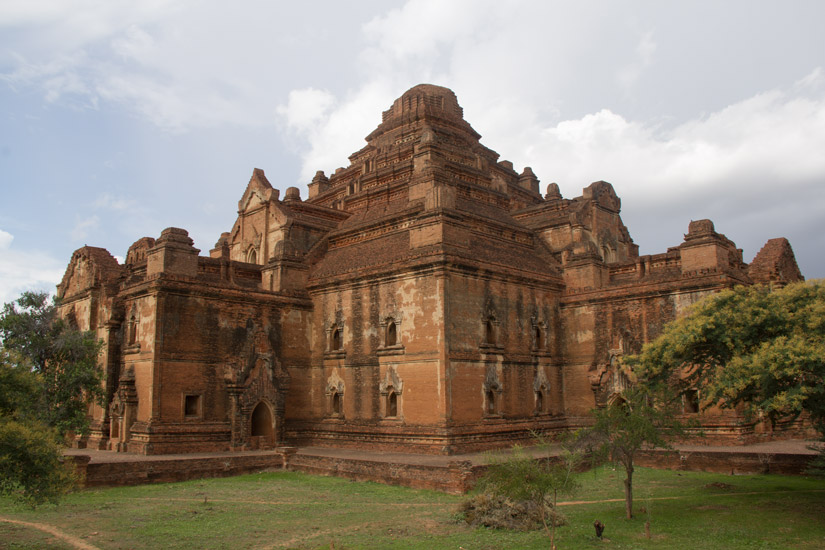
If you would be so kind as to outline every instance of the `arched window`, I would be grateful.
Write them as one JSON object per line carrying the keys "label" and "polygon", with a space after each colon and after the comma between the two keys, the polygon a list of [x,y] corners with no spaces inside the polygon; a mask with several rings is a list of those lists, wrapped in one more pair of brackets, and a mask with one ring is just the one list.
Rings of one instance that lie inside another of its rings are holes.
{"label": "arched window", "polygon": [[617,407],[621,410],[625,412],[625,414],[629,414],[629,408],[627,400],[619,393],[616,393],[607,398],[607,402],[608,406]]}
{"label": "arched window", "polygon": [[133,313],[130,318],[128,325],[128,345],[134,345],[137,340],[137,320],[135,314]]}
{"label": "arched window", "polygon": [[257,263],[257,252],[255,248],[251,248],[248,253],[247,262],[250,263]]}
{"label": "arched window", "polygon": [[397,345],[397,330],[395,322],[389,318],[386,330],[386,347]]}
{"label": "arched window", "polygon": [[537,350],[542,350],[545,348],[544,337],[543,331],[541,325],[536,325],[534,328],[534,333],[535,345]]}
{"label": "arched window", "polygon": [[332,394],[331,404],[332,414],[335,415],[340,415],[342,409],[341,398],[341,394],[337,391]]}
{"label": "arched window", "polygon": [[394,390],[390,390],[387,397],[387,410],[386,417],[396,417],[398,413],[398,397]]}
{"label": "arched window", "polygon": [[544,398],[542,390],[537,390],[536,393],[536,412],[539,413],[543,413],[544,411]]}
{"label": "arched window", "polygon": [[699,399],[698,390],[694,389],[689,389],[684,392],[683,399],[683,412],[686,414],[694,414],[699,412]]}
{"label": "arched window", "polygon": [[331,330],[330,339],[330,350],[335,351],[342,349],[341,327],[336,324],[332,326]]}
{"label": "arched window", "polygon": [[496,341],[495,334],[495,328],[492,319],[487,319],[485,327],[485,343],[491,345],[495,345]]}
{"label": "arched window", "polygon": [[486,412],[489,414],[496,414],[496,396],[494,391],[491,389],[486,391],[487,408]]}

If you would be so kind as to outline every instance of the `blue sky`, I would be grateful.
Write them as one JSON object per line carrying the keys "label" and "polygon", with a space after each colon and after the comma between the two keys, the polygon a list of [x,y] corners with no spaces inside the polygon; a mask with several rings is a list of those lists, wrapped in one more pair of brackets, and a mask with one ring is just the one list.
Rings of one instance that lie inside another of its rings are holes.
{"label": "blue sky", "polygon": [[234,222],[238,200],[255,166],[264,169],[275,187],[305,186],[314,172],[344,166],[396,97],[415,84],[426,82],[452,87],[482,142],[520,169],[530,165],[544,185],[557,181],[565,197],[576,197],[592,180],[610,180],[623,200],[623,218],[642,254],[658,253],[680,243],[690,220],[708,218],[743,249],[748,262],[770,237],[788,236],[806,278],[825,278],[825,43],[825,2],[629,2],[474,1],[244,2],[76,0],[6,0],[0,4],[0,302],[10,301],[26,288],[54,289],[73,251],[85,244],[104,247],[122,258],[131,242],[171,226],[187,228],[204,255]]}

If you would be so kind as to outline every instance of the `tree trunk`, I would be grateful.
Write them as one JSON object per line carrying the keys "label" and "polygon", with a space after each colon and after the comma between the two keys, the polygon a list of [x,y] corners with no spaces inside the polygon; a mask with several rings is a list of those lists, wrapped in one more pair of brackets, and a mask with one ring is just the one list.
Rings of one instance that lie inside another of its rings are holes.
{"label": "tree trunk", "polygon": [[[553,510],[554,516],[551,521],[552,521],[551,545],[551,550],[555,550],[556,548],[554,540],[555,538],[555,530],[556,526],[555,523],[556,519],[555,516],[556,512],[557,494],[557,490],[554,490],[553,497]],[[545,523],[545,529],[546,527],[546,520]]]}
{"label": "tree trunk", "polygon": [[541,518],[545,531],[547,535],[551,540],[551,550],[554,550],[555,548],[553,540],[554,540],[554,531],[551,533],[546,521],[546,514],[545,507],[544,498],[543,495],[540,501]]}
{"label": "tree trunk", "polygon": [[624,481],[625,488],[626,506],[626,519],[632,519],[632,478],[634,469],[632,463],[626,465],[626,478]]}

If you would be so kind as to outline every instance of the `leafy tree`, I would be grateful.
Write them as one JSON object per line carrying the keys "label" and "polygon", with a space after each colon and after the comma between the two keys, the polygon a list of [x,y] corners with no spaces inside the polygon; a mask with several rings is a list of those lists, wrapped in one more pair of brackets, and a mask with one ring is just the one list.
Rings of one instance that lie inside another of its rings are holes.
{"label": "leafy tree", "polygon": [[[492,462],[484,476],[479,481],[478,485],[483,491],[518,501],[528,501],[540,510],[542,524],[551,542],[551,549],[555,549],[555,530],[557,523],[554,517],[548,526],[547,508],[548,500],[551,504],[552,511],[555,515],[558,495],[572,494],[579,486],[574,473],[581,460],[582,454],[569,445],[563,445],[561,454],[557,460],[550,458],[537,458],[518,445],[507,455],[500,455]],[[534,448],[542,454],[549,454],[552,443],[542,435],[533,433],[537,444]]]}
{"label": "leafy tree", "polygon": [[635,458],[642,449],[650,447],[671,448],[671,439],[685,437],[685,427],[676,416],[675,401],[665,388],[654,388],[639,383],[623,391],[621,397],[604,407],[592,410],[595,424],[578,432],[577,437],[580,445],[588,450],[595,461],[606,459],[624,467],[626,476],[624,482],[626,519],[632,519],[633,491],[633,478]]}
{"label": "leafy tree", "polygon": [[25,361],[19,359],[13,360],[7,350],[0,346],[0,417],[12,417],[25,420],[32,416],[32,404],[38,400],[40,388],[39,377],[29,368],[25,365]]}
{"label": "leafy tree", "polygon": [[74,485],[74,473],[62,463],[61,439],[57,431],[43,423],[34,412],[30,404],[37,402],[40,385],[40,376],[25,365],[24,361],[12,361],[7,351],[0,348],[0,494],[11,494],[32,505],[55,500]]}
{"label": "leafy tree", "polygon": [[101,376],[96,364],[100,346],[91,332],[79,332],[57,316],[56,305],[45,294],[25,293],[16,302],[6,304],[0,316],[0,423],[0,494],[12,494],[34,505],[47,501],[53,501],[74,485],[73,472],[62,463],[62,443],[69,432],[84,433],[88,431],[88,408],[91,403],[102,398]]}
{"label": "leafy tree", "polygon": [[716,404],[723,407],[741,407],[748,414],[761,413],[773,422],[782,417],[795,417],[806,412],[814,426],[825,439],[825,297],[825,281],[819,280],[794,284],[777,290],[764,286],[739,287],[714,295],[695,305],[689,315],[668,325],[660,337],[644,347],[640,355],[631,359],[643,375],[654,381],[661,382],[679,380],[682,388],[695,387],[700,389],[704,407]]}
{"label": "leafy tree", "polygon": [[47,425],[55,428],[62,435],[72,432],[84,434],[88,432],[88,411],[90,403],[101,402],[103,395],[101,372],[97,366],[97,359],[101,345],[92,332],[80,332],[58,316],[55,302],[44,293],[25,292],[16,302],[6,303],[0,317],[0,336],[3,348],[11,352],[38,376],[40,390],[27,405],[29,416],[34,416]]}

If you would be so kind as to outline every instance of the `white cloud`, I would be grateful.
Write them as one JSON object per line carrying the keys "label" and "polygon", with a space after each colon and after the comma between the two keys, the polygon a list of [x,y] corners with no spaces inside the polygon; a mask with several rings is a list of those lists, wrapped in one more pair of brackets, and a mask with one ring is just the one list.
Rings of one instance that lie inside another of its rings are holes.
{"label": "white cloud", "polygon": [[12,248],[13,235],[0,229],[0,274],[0,304],[5,304],[17,298],[23,292],[27,290],[41,290],[49,292],[55,292],[55,285],[59,283],[65,270],[65,265],[46,254],[36,251],[29,251],[23,252]]}
{"label": "white cloud", "polygon": [[150,22],[170,15],[180,10],[188,2],[175,0],[145,0],[137,3],[127,0],[75,0],[68,2],[61,0],[4,0],[0,5],[0,27],[12,30],[23,28],[35,28],[41,31],[37,37],[30,37],[33,42],[39,42],[43,49],[51,49],[56,44],[62,44],[65,50],[71,50],[111,36],[136,23]]}
{"label": "white cloud", "polygon": [[[766,189],[780,181],[790,186],[825,174],[825,122],[825,95],[819,82],[825,79],[818,68],[791,86],[752,95],[717,111],[661,126],[662,118],[632,118],[615,109],[603,108],[561,121],[554,100],[555,72],[565,73],[592,44],[588,35],[575,32],[582,22],[598,21],[592,32],[606,34],[605,43],[614,47],[598,52],[609,60],[603,68],[613,68],[626,92],[635,85],[643,72],[655,65],[660,48],[653,30],[616,35],[610,23],[620,11],[594,20],[588,8],[562,8],[530,3],[504,9],[497,3],[447,3],[430,0],[410,0],[404,6],[372,19],[362,28],[368,43],[362,54],[364,80],[345,96],[310,88],[294,90],[278,112],[292,133],[308,144],[302,152],[302,182],[306,182],[319,169],[332,170],[363,145],[363,138],[381,121],[377,115],[407,88],[435,76],[435,83],[452,87],[465,110],[465,118],[485,136],[483,143],[522,166],[530,165],[545,182],[558,181],[567,194],[579,194],[581,187],[601,178],[616,183],[620,195],[649,204],[656,200],[678,198],[724,186],[728,190]],[[576,69],[586,80],[590,71]],[[534,65],[536,57],[545,62],[540,68]],[[424,71],[419,64],[425,57],[428,61]]]}
{"label": "white cloud", "polygon": [[115,37],[112,41],[111,45],[113,50],[122,57],[140,62],[144,62],[148,60],[152,54],[156,53],[156,41],[151,35],[137,25],[131,25],[125,32],[123,36]]}
{"label": "white cloud", "polygon": [[239,6],[217,3],[200,3],[189,0],[137,2],[92,1],[43,4],[38,10],[13,2],[12,8],[0,4],[0,29],[7,28],[11,32],[8,47],[0,49],[0,80],[18,89],[41,91],[48,102],[67,101],[84,108],[98,108],[102,101],[123,108],[163,129],[176,133],[228,125],[253,128],[272,126],[274,110],[285,94],[285,74],[294,82],[304,72],[310,80],[318,79],[311,56],[333,59],[345,56],[351,42],[339,39],[332,42],[323,28],[326,23],[347,28],[367,6],[329,5],[319,15],[317,6],[256,1]]}
{"label": "white cloud", "polygon": [[807,75],[794,83],[795,89],[803,93],[817,90],[822,88],[825,83],[825,71],[823,71],[822,67],[817,67]]}
{"label": "white cloud", "polygon": [[[560,103],[558,91],[571,83],[560,77],[580,66],[589,68],[580,85],[603,81],[599,71],[616,69],[611,64],[612,57],[640,59],[648,64],[657,50],[651,33],[625,38],[616,47],[598,55],[593,63],[593,43],[591,34],[579,32],[583,24],[591,24],[592,9],[579,6],[561,6],[540,2],[517,2],[506,5],[491,1],[442,2],[435,0],[411,0],[400,7],[373,18],[361,28],[366,45],[358,56],[360,83],[344,93],[335,92],[334,103],[310,128],[290,128],[310,143],[303,156],[302,177],[303,182],[318,169],[331,170],[345,162],[348,155],[363,145],[363,139],[380,121],[378,114],[405,90],[417,84],[427,82],[450,87],[457,93],[467,118],[481,134],[495,137],[497,143],[487,145],[515,159],[535,138],[535,129],[558,116]],[[614,8],[607,6],[599,25],[607,25]],[[509,141],[527,144],[517,149],[501,147]]]}
{"label": "white cloud", "polygon": [[522,146],[527,154],[515,157],[532,167],[543,183],[558,182],[565,197],[579,196],[583,187],[600,178],[612,182],[623,201],[623,218],[644,254],[660,252],[679,243],[690,219],[710,218],[744,250],[748,262],[768,238],[783,236],[790,238],[798,254],[800,265],[809,274],[818,260],[812,256],[824,227],[821,214],[825,209],[825,142],[825,92],[801,94],[798,87],[792,86],[787,90],[775,90],[757,94],[720,110],[666,129],[652,122],[632,120],[607,109],[530,131],[529,147],[520,139],[508,142],[516,151]]}
{"label": "white cloud", "polygon": [[159,127],[172,132],[181,132],[196,127],[210,127],[229,122],[242,123],[250,118],[241,103],[227,97],[209,92],[201,93],[197,100],[188,96],[187,86],[172,82],[161,82],[153,77],[137,74],[112,74],[98,84],[95,91],[102,99],[127,105],[137,113]]}
{"label": "white cloud", "polygon": [[[27,9],[13,1],[11,7],[0,5],[0,18],[10,30],[25,30],[24,38],[18,38],[9,44],[1,80],[16,88],[40,89],[48,102],[67,100],[84,107],[97,108],[101,100],[121,105],[158,126],[171,131],[181,131],[229,123],[256,126],[272,123],[260,114],[270,110],[274,102],[264,82],[252,83],[256,76],[273,74],[259,69],[272,65],[264,62],[255,68],[254,61],[262,61],[271,55],[260,40],[261,32],[269,20],[266,16],[252,20],[247,33],[237,33],[228,28],[249,13],[214,5],[187,12],[188,1],[119,2],[114,0],[42,4],[39,9]],[[216,29],[214,19],[220,20],[226,26]]]}
{"label": "white cloud", "polygon": [[114,196],[109,193],[104,193],[97,198],[93,204],[96,209],[111,210],[123,211],[134,207],[134,200]]}
{"label": "white cloud", "polygon": [[308,146],[302,153],[301,182],[307,183],[317,170],[333,171],[336,167],[348,165],[347,157],[364,145],[363,138],[379,124],[381,104],[389,108],[393,92],[385,81],[377,80],[362,87],[351,96],[339,101],[327,92],[315,90],[298,90],[290,93],[288,105],[278,107],[277,111],[291,131],[307,142]]}
{"label": "white cloud", "polygon": [[641,59],[641,63],[646,66],[652,62],[657,46],[657,45],[653,39],[653,31],[649,31],[644,33],[636,49]]}
{"label": "white cloud", "polygon": [[[401,7],[375,17],[363,26],[363,30],[367,38],[374,43],[375,52],[393,59],[423,58],[429,60],[438,55],[442,46],[455,43],[477,34],[486,21],[490,22],[495,18],[498,11],[496,3],[488,0],[456,0],[449,2],[442,2],[430,0],[410,0]],[[514,4],[506,8],[514,11],[518,7]]]}
{"label": "white cloud", "polygon": [[16,68],[8,73],[0,73],[0,81],[5,82],[14,89],[24,88],[35,82],[42,88],[43,96],[48,103],[52,103],[66,96],[72,96],[76,99],[80,98],[80,103],[94,108],[97,98],[92,92],[78,70],[85,60],[83,52],[61,53],[41,63],[31,63],[18,54],[14,54]]}
{"label": "white cloud", "polygon": [[653,38],[653,32],[650,31],[643,34],[635,50],[637,57],[633,62],[627,65],[619,71],[618,78],[621,85],[625,88],[630,88],[635,85],[645,69],[653,62],[655,51],[656,53],[657,45]]}
{"label": "white cloud", "polygon": [[[404,89],[426,81],[447,86],[455,78],[450,75],[450,67],[458,57],[485,55],[477,50],[492,37],[501,36],[508,20],[518,17],[513,13],[520,3],[510,6],[504,11],[497,2],[466,0],[446,3],[433,0],[410,0],[401,7],[371,18],[361,29],[367,45],[358,55],[360,84],[338,97],[327,91],[301,89],[290,91],[288,103],[277,108],[278,115],[292,133],[308,144],[302,153],[301,183],[307,182],[317,170],[333,171],[336,167],[348,165],[347,156],[364,146],[364,139],[381,121],[380,115]],[[491,56],[486,59],[490,67],[496,66],[497,60]],[[469,63],[463,63],[467,70],[476,71]],[[504,31],[508,37],[513,37],[509,31]]]}
{"label": "white cloud", "polygon": [[87,238],[90,232],[96,230],[99,226],[99,218],[96,214],[88,217],[79,219],[76,222],[71,232],[71,237],[73,241],[81,241]]}
{"label": "white cloud", "polygon": [[818,178],[825,179],[825,116],[825,96],[814,98],[800,97],[788,92],[774,91],[756,95],[703,118],[686,122],[667,132],[662,132],[653,124],[629,120],[608,110],[586,115],[580,119],[564,121],[535,133],[531,153],[525,161],[532,164],[538,175],[557,180],[577,193],[579,187],[597,179],[605,179],[621,184],[621,194],[642,201],[654,197],[670,196],[674,198],[698,192],[708,192],[723,186],[728,192],[748,190],[752,192],[766,191],[779,184],[791,186]]}
{"label": "white cloud", "polygon": [[293,90],[289,93],[287,105],[278,106],[276,113],[284,118],[288,127],[298,132],[311,133],[317,130],[318,123],[324,119],[326,112],[333,106],[335,99],[333,95],[325,90],[319,90],[312,88],[308,88],[300,90]]}
{"label": "white cloud", "polygon": [[5,231],[0,230],[0,250],[8,249],[10,247],[13,240],[13,235]]}

